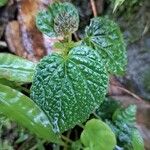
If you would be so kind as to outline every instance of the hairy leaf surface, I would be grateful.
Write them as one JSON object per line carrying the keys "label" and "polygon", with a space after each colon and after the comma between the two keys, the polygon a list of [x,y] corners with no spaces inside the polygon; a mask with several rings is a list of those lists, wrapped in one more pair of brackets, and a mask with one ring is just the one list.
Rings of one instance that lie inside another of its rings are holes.
{"label": "hairy leaf surface", "polygon": [[36,18],[36,24],[40,31],[49,36],[52,37],[56,38],[57,37],[63,37],[70,34],[74,32],[78,29],[79,21],[79,17],[77,9],[71,4],[66,2],[64,3],[56,2],[49,6],[48,10],[45,10],[41,12],[40,11]]}
{"label": "hairy leaf surface", "polygon": [[82,122],[86,120],[92,111],[100,105],[103,100],[106,93],[108,78],[105,68],[98,53],[89,47],[85,46],[77,46],[69,51],[68,56],[62,56],[56,53],[45,57],[41,61],[37,66],[35,75],[31,90],[31,97],[44,111],[47,115],[52,125],[55,132],[62,132],[69,129],[73,127],[77,124]]}
{"label": "hairy leaf surface", "polygon": [[21,93],[7,86],[0,84],[0,113],[2,113],[8,117],[12,118],[14,120],[18,123],[22,125],[33,133],[37,135],[41,138],[57,143],[61,142],[58,139],[57,135],[52,131],[52,127],[47,117],[44,113],[32,100]]}
{"label": "hairy leaf surface", "polygon": [[86,35],[84,41],[87,45],[92,47],[98,51],[103,60],[107,67],[108,71],[112,74],[117,74],[119,75],[123,73],[127,62],[126,55],[125,45],[123,39],[122,35],[119,28],[116,23],[106,18],[97,17],[92,19],[91,20],[90,25],[85,29]]}
{"label": "hairy leaf surface", "polygon": [[32,62],[17,56],[10,54],[5,53],[1,53],[0,56],[0,78],[4,78],[11,81],[21,82],[25,83],[26,82],[32,82],[32,80],[33,74],[35,70],[35,65],[36,67],[35,63]]}
{"label": "hairy leaf surface", "polygon": [[83,131],[81,135],[81,140],[84,145],[85,146],[87,150],[113,150],[115,148],[116,144],[116,139],[114,134],[109,127],[109,126],[100,120],[96,119],[93,119],[87,122]]}

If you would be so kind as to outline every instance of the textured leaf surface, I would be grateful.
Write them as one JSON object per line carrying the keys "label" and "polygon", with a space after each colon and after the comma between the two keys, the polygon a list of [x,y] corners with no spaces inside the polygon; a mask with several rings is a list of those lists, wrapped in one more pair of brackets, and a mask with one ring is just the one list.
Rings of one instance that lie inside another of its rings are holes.
{"label": "textured leaf surface", "polygon": [[132,135],[132,142],[133,150],[144,150],[144,143],[142,138],[138,130],[134,129],[136,130],[133,130]]}
{"label": "textured leaf surface", "polygon": [[10,54],[5,53],[1,53],[0,56],[0,78],[4,78],[11,81],[22,82],[32,82],[33,72],[34,74],[35,68],[36,65],[32,62],[17,56]]}
{"label": "textured leaf surface", "polygon": [[71,4],[66,2],[64,3],[56,2],[49,6],[48,10],[47,10],[40,12],[39,13],[36,18],[36,24],[40,31],[49,36],[52,37],[56,38],[57,37],[61,37],[70,34],[74,32],[78,29],[79,22],[79,18],[77,9]]}
{"label": "textured leaf surface", "polygon": [[126,108],[118,109],[117,109],[113,116],[113,121],[124,122],[122,123],[131,124],[135,124],[136,120],[136,105],[131,105]]}
{"label": "textured leaf surface", "polygon": [[113,74],[117,74],[119,75],[123,73],[127,62],[126,55],[125,45],[123,39],[122,35],[118,26],[112,21],[106,18],[97,17],[92,19],[91,20],[90,24],[88,27],[87,26],[85,31],[86,33],[86,37],[84,41],[87,45],[92,47],[98,51],[103,60],[106,65],[109,72]]}
{"label": "textured leaf surface", "polygon": [[116,134],[118,141],[119,145],[124,147],[124,149],[131,150],[143,150],[143,142],[142,138],[139,133],[135,126],[136,124],[136,105],[131,105],[126,108],[118,108],[113,115],[112,120],[114,122],[107,122],[112,129],[115,134]]}
{"label": "textured leaf surface", "polygon": [[109,126],[100,120],[96,119],[93,119],[87,122],[83,131],[81,135],[81,140],[84,145],[87,148],[85,149],[92,150],[113,150],[116,145],[116,139],[114,134],[109,127]]}
{"label": "textured leaf surface", "polygon": [[43,111],[35,104],[32,100],[21,93],[7,86],[3,85],[0,84],[0,113],[2,113],[8,117],[12,118],[14,120],[20,124],[27,128],[32,132],[40,137],[50,141],[58,143],[59,142],[58,138],[54,132],[52,131],[52,127]]}
{"label": "textured leaf surface", "polygon": [[119,104],[120,103],[115,100],[109,97],[107,99],[106,97],[104,101],[96,111],[95,113],[102,119],[104,120],[107,119],[107,120],[110,119],[111,121],[112,117],[112,116],[116,110],[116,109],[120,108]]}
{"label": "textured leaf surface", "polygon": [[77,124],[82,122],[86,120],[91,112],[100,105],[103,100],[106,93],[108,78],[107,74],[100,57],[98,53],[89,47],[83,46],[78,46],[72,49],[71,49],[68,55],[64,57],[58,54],[54,54],[47,56],[41,60],[36,69],[36,73],[35,74],[34,79],[31,90],[31,96],[34,101],[42,108],[49,118],[55,132],[62,132],[68,129],[73,127]]}

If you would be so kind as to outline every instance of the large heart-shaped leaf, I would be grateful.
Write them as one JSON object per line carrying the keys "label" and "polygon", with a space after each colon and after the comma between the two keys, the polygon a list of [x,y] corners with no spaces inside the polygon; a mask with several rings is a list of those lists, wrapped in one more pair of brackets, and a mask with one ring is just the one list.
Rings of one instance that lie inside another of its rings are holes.
{"label": "large heart-shaped leaf", "polygon": [[32,82],[33,72],[34,74],[35,66],[36,66],[35,63],[32,62],[17,56],[10,54],[4,53],[0,53],[0,78],[4,78],[11,81],[21,82],[25,83],[26,82]]}
{"label": "large heart-shaped leaf", "polygon": [[23,126],[28,129],[33,133],[40,137],[41,138],[57,143],[60,143],[60,140],[59,140],[57,135],[52,131],[52,127],[47,117],[44,113],[31,99],[19,92],[7,86],[0,84],[0,113],[2,113],[8,117],[11,118]]}
{"label": "large heart-shaped leaf", "polygon": [[87,27],[86,28],[85,33],[86,31],[86,36],[84,40],[83,40],[87,45],[92,47],[98,51],[104,62],[107,67],[108,71],[113,74],[117,74],[119,75],[123,73],[125,69],[126,63],[127,63],[125,45],[123,39],[123,37],[117,24],[110,20],[106,18],[97,17],[92,19],[91,20],[90,25]]}
{"label": "large heart-shaped leaf", "polygon": [[65,3],[56,2],[49,6],[48,10],[40,11],[36,18],[36,24],[40,31],[49,36],[52,37],[56,38],[57,37],[63,37],[70,34],[74,32],[78,29],[79,21],[79,17],[77,9],[70,3],[64,2]]}
{"label": "large heart-shaped leaf", "polygon": [[106,124],[100,120],[96,119],[93,119],[87,122],[83,131],[81,135],[81,140],[84,145],[86,150],[113,150],[115,148],[116,144],[116,139],[114,134],[107,124]]}
{"label": "large heart-shaped leaf", "polygon": [[37,66],[31,90],[31,96],[34,101],[42,108],[49,118],[55,132],[62,132],[86,120],[92,111],[100,105],[103,100],[106,93],[108,78],[105,68],[98,53],[89,47],[85,46],[78,46],[71,49],[66,57],[59,54],[55,53],[44,58],[41,61]]}

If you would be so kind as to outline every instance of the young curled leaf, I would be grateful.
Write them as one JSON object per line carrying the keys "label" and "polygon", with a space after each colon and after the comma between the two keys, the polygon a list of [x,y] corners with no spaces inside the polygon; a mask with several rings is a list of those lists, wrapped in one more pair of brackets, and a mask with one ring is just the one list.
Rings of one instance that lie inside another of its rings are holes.
{"label": "young curled leaf", "polygon": [[55,38],[60,37],[64,37],[69,35],[73,33],[78,29],[79,21],[79,17],[77,9],[71,4],[66,2],[62,3],[58,2],[56,2],[49,6],[48,10],[45,10],[41,12],[40,11],[36,18],[36,24],[40,31],[49,36]]}
{"label": "young curled leaf", "polygon": [[120,75],[124,73],[125,67],[127,63],[125,44],[123,40],[123,37],[117,24],[110,20],[106,18],[98,17],[91,19],[90,25],[85,29],[86,36],[84,40],[83,41],[86,45],[90,46],[94,49],[98,51],[101,57],[102,57],[105,64],[109,73],[113,74]]}
{"label": "young curled leaf", "polygon": [[89,116],[101,103],[104,99],[107,89],[108,77],[107,72],[101,60],[101,58],[97,52],[86,46],[78,46],[73,48],[69,51],[67,56],[63,56],[59,54],[55,53],[52,54],[43,58],[37,66],[31,90],[31,98],[42,108],[49,118],[55,132],[61,132],[65,131],[86,120]]}

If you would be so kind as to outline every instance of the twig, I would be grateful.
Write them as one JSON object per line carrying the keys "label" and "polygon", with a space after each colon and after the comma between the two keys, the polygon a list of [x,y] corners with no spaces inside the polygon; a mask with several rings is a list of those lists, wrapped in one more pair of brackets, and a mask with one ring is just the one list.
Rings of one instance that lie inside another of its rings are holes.
{"label": "twig", "polygon": [[117,87],[119,89],[130,95],[136,99],[140,101],[143,101],[143,99],[137,95],[128,90],[123,87],[117,86],[119,85],[112,84],[112,85]]}
{"label": "twig", "polygon": [[80,40],[76,33],[73,33],[75,40],[78,41]]}
{"label": "twig", "polygon": [[90,0],[91,5],[94,17],[98,16],[97,15],[97,12],[95,4],[95,1],[94,0]]}

